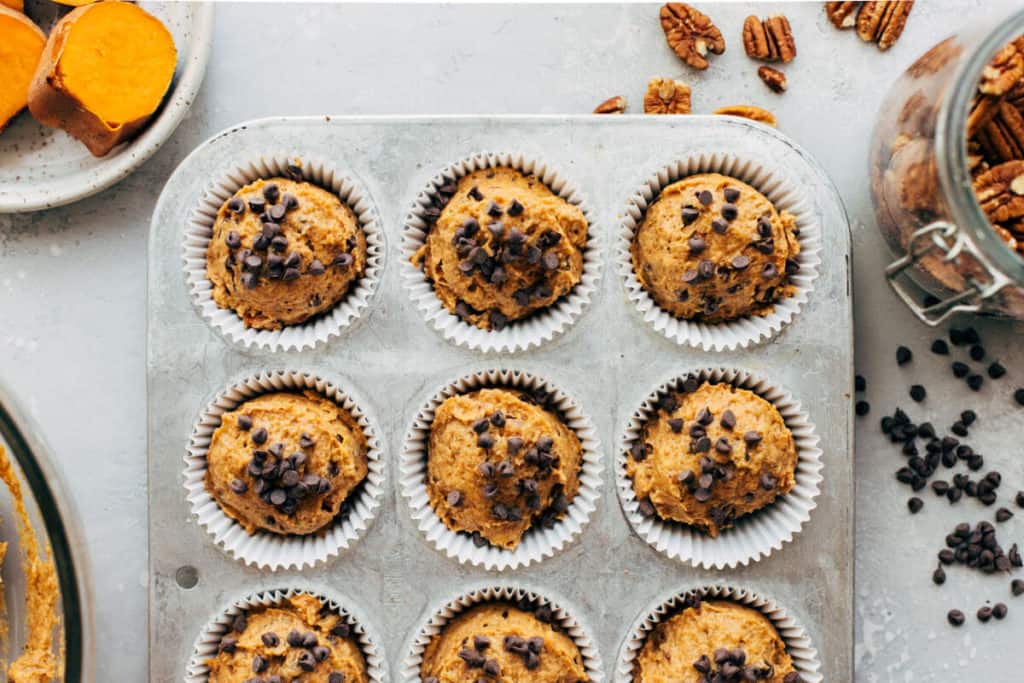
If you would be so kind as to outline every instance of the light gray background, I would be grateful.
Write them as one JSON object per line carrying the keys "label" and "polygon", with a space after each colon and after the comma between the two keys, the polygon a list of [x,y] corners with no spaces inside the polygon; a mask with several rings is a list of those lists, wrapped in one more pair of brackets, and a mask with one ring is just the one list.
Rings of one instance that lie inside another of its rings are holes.
{"label": "light gray background", "polygon": [[[913,380],[927,384],[931,396],[911,413],[946,427],[966,401],[982,415],[970,442],[1004,473],[1001,504],[1024,485],[1024,468],[1015,438],[1024,432],[1024,411],[1013,408],[1008,393],[1024,381],[1024,354],[1014,342],[1024,326],[990,322],[979,324],[990,353],[1011,369],[1011,376],[968,397],[940,360],[926,352],[934,333],[914,321],[880,279],[887,255],[873,225],[865,160],[873,116],[888,85],[915,57],[963,22],[1007,13],[1016,2],[918,2],[901,42],[884,54],[827,24],[819,3],[796,5],[703,5],[724,31],[729,50],[700,75],[679,62],[665,46],[655,6],[364,6],[276,4],[218,5],[216,41],[205,85],[189,117],[157,157],[116,188],[70,207],[0,220],[0,375],[41,426],[66,474],[87,528],[96,586],[100,681],[145,681],[145,492],[145,251],[150,214],[163,183],[178,162],[201,140],[240,120],[278,114],[477,113],[576,113],[588,111],[607,96],[625,94],[636,112],[649,76],[679,76],[693,86],[695,112],[741,101],[764,105],[777,112],[781,128],[809,149],[831,174],[847,203],[854,233],[858,366],[868,379],[873,412],[857,432],[858,514],[856,662],[858,681],[1013,680],[1012,668],[1024,662],[1019,646],[1024,600],[1010,601],[1006,578],[974,576],[955,568],[943,589],[932,586],[928,578],[943,536],[957,521],[991,518],[992,511],[968,499],[951,509],[925,492],[926,511],[912,518],[905,509],[907,490],[892,479],[901,457],[877,434],[877,419],[896,405],[910,405],[905,389]],[[740,28],[745,14],[788,13],[801,54],[787,69],[791,90],[781,97],[767,92],[741,49]],[[1012,607],[1007,622],[952,630],[943,623],[946,610],[955,605],[971,613],[986,599],[1006,599]],[[897,370],[892,355],[899,341],[918,351],[913,365]],[[1024,539],[1024,514],[999,528],[1006,542]]]}

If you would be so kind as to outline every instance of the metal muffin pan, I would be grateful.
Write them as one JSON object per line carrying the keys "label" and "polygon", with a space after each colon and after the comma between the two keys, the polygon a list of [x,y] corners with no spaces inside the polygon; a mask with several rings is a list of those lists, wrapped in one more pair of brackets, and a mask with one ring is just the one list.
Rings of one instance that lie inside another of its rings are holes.
{"label": "metal muffin pan", "polygon": [[[163,189],[152,219],[148,289],[149,605],[150,680],[182,681],[196,636],[208,621],[234,599],[263,588],[326,588],[368,617],[379,634],[394,678],[413,632],[440,603],[481,584],[512,584],[561,596],[593,630],[606,672],[610,672],[630,625],[651,602],[671,592],[718,583],[743,588],[779,601],[806,629],[820,655],[825,680],[852,680],[853,560],[852,317],[849,226],[836,188],[813,159],[777,131],[729,117],[502,116],[498,117],[320,117],[267,119],[244,123],[211,138],[184,160]],[[810,520],[793,541],[759,561],[730,571],[701,570],[663,556],[631,530],[622,512],[614,483],[613,457],[629,418],[654,387],[688,369],[726,367],[750,370],[791,391],[809,413],[824,453],[824,482]],[[776,338],[742,351],[707,352],[675,344],[642,320],[612,263],[614,241],[630,195],[652,173],[685,155],[717,149],[776,163],[799,181],[813,205],[823,239],[818,278],[802,311]],[[597,509],[577,540],[554,556],[519,570],[497,573],[460,563],[435,550],[422,535],[398,489],[398,455],[416,413],[441,386],[465,374],[491,368],[522,369],[549,380],[576,398],[595,425],[604,455],[604,486]],[[233,163],[282,150],[314,151],[363,184],[379,211],[389,244],[380,288],[360,321],[334,340],[303,352],[247,351],[221,337],[192,307],[183,272],[182,244],[188,219],[207,186]],[[228,384],[262,370],[296,369],[339,380],[376,420],[387,463],[383,508],[363,537],[339,557],[304,571],[262,572],[226,555],[190,514],[183,481],[184,457],[193,425],[206,404]],[[416,196],[436,172],[451,162],[480,151],[520,152],[554,165],[587,196],[603,250],[604,274],[589,306],[567,332],[535,349],[514,354],[482,354],[448,343],[418,312],[401,280],[401,231]]]}

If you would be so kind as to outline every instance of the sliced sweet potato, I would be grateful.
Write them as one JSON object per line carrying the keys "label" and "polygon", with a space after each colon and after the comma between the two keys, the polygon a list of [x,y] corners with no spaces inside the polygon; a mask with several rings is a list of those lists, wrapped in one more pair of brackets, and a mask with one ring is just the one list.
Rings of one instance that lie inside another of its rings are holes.
{"label": "sliced sweet potato", "polygon": [[144,127],[158,108],[171,82],[178,57],[171,34],[160,21],[135,4],[117,1],[103,1],[79,7],[64,17],[52,30],[31,84],[28,105],[35,118],[45,125],[62,128],[85,144],[94,156],[103,156],[120,143],[131,138]]}
{"label": "sliced sweet potato", "polygon": [[47,38],[36,25],[23,14],[0,4],[0,82],[4,84],[0,89],[0,131],[27,105],[29,89],[32,78],[38,64]]}
{"label": "sliced sweet potato", "polygon": [[0,7],[6,7],[19,12],[24,12],[24,5],[23,0],[0,0]]}

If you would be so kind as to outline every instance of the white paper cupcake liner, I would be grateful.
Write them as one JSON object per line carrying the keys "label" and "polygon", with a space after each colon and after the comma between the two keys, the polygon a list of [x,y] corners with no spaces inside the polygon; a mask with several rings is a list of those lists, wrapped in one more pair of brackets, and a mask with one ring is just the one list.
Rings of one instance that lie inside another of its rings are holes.
{"label": "white paper cupcake liner", "polygon": [[424,653],[431,640],[443,631],[448,622],[463,612],[481,603],[498,602],[516,603],[524,601],[551,608],[554,617],[553,622],[557,624],[565,634],[573,640],[582,655],[584,666],[591,683],[603,683],[604,673],[596,642],[591,635],[591,631],[577,617],[578,611],[567,607],[568,603],[560,597],[550,595],[549,591],[538,592],[516,585],[486,585],[471,590],[449,600],[437,608],[413,635],[406,649],[406,654],[401,667],[400,680],[404,683],[421,683],[421,666]]}
{"label": "white paper cupcake liner", "polygon": [[[419,412],[406,438],[400,461],[400,484],[402,495],[408,500],[412,517],[425,537],[436,549],[461,562],[499,571],[524,567],[554,555],[572,542],[582,531],[596,507],[601,494],[603,468],[596,428],[576,401],[550,382],[525,372],[506,370],[488,370],[461,377],[438,391]],[[552,399],[552,407],[579,438],[583,452],[578,491],[564,516],[550,528],[534,526],[527,531],[516,549],[510,550],[488,545],[477,548],[469,534],[455,532],[448,528],[436,513],[429,500],[426,486],[428,449],[430,430],[437,408],[449,397],[488,387],[504,387],[546,392]]]}
{"label": "white paper cupcake liner", "polygon": [[359,645],[365,660],[367,676],[372,683],[385,683],[389,680],[386,660],[379,636],[362,613],[352,606],[350,601],[329,595],[318,589],[300,589],[291,588],[258,591],[236,600],[204,626],[196,640],[191,658],[186,667],[185,683],[207,683],[209,676],[208,660],[216,657],[222,638],[231,631],[233,620],[240,614],[255,608],[269,607],[301,593],[306,593],[318,598],[352,627],[352,635]]}
{"label": "white paper cupcake liner", "polygon": [[[205,408],[194,428],[185,458],[184,485],[192,513],[200,524],[229,555],[249,565],[272,571],[293,568],[301,570],[314,567],[353,545],[368,528],[380,509],[385,486],[385,468],[381,442],[368,415],[352,398],[335,383],[314,375],[287,370],[261,373],[229,386]],[[251,535],[222,509],[206,488],[207,451],[213,433],[221,425],[221,416],[256,396],[277,391],[297,391],[312,389],[350,412],[367,438],[368,473],[363,483],[354,490],[343,506],[347,509],[325,528],[310,535],[280,535],[260,530]]]}
{"label": "white paper cupcake liner", "polygon": [[[599,230],[593,214],[580,190],[551,165],[520,153],[500,153],[480,152],[449,165],[436,174],[416,198],[405,222],[402,239],[402,276],[412,300],[428,322],[449,341],[476,351],[489,352],[516,352],[529,349],[552,340],[574,324],[590,303],[600,280],[602,265]],[[444,307],[424,273],[411,262],[413,255],[424,244],[431,225],[423,212],[430,207],[440,187],[477,170],[495,167],[511,167],[523,173],[535,175],[558,196],[582,209],[588,224],[588,239],[583,252],[583,269],[580,282],[568,293],[548,307],[518,321],[511,321],[501,330],[484,330],[463,321]]]}
{"label": "white paper cupcake liner", "polygon": [[[759,560],[793,539],[809,519],[816,502],[823,476],[822,452],[818,446],[819,439],[809,417],[790,393],[751,373],[725,368],[709,368],[681,374],[662,384],[646,398],[640,408],[629,419],[615,461],[615,475],[621,506],[633,529],[650,545],[667,556],[707,569],[733,568]],[[640,434],[644,425],[656,412],[655,406],[659,396],[666,392],[678,390],[689,375],[694,375],[703,382],[725,383],[749,390],[773,404],[782,416],[794,439],[798,455],[793,489],[764,508],[738,518],[732,528],[722,530],[716,539],[694,527],[640,512],[632,481],[626,471],[627,453]]]}
{"label": "white paper cupcake liner", "polygon": [[635,621],[620,650],[614,674],[614,683],[634,683],[634,663],[648,636],[662,620],[675,614],[686,606],[690,598],[730,600],[761,612],[772,622],[785,644],[794,666],[804,683],[822,683],[825,677],[820,673],[821,665],[818,653],[804,628],[781,606],[772,599],[760,596],[744,589],[727,586],[716,585],[703,587],[677,593],[657,602]]}
{"label": "white paper cupcake liner", "polygon": [[[184,272],[192,301],[203,319],[228,340],[249,349],[260,348],[273,351],[306,350],[326,342],[350,326],[365,312],[378,289],[386,254],[385,235],[377,208],[363,187],[328,163],[315,157],[278,153],[235,163],[204,192],[186,225],[184,243]],[[352,283],[344,297],[331,309],[302,324],[286,326],[278,330],[261,330],[248,327],[234,310],[219,307],[212,297],[212,285],[206,275],[206,254],[219,209],[238,189],[256,180],[277,177],[289,177],[288,167],[292,163],[302,167],[303,179],[334,193],[352,209],[366,238],[366,265],[363,275]]]}
{"label": "white paper cupcake liner", "polygon": [[[745,348],[770,339],[795,318],[808,299],[821,263],[822,236],[814,205],[796,179],[791,177],[786,169],[725,152],[701,152],[672,163],[653,174],[630,197],[619,230],[615,258],[629,298],[647,323],[672,341],[709,351],[726,351]],[[633,269],[631,247],[635,233],[643,221],[646,211],[665,187],[683,178],[700,173],[718,173],[742,180],[763,194],[780,210],[788,211],[795,217],[801,251],[796,260],[800,270],[788,278],[795,288],[794,295],[777,300],[772,311],[764,315],[750,315],[731,321],[711,323],[679,319],[658,306],[639,281]]]}

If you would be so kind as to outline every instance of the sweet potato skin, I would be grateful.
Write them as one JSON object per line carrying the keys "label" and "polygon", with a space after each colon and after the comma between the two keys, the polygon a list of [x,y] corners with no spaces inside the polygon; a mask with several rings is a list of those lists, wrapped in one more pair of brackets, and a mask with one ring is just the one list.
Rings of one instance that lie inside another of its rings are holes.
{"label": "sweet potato skin", "polygon": [[19,12],[24,12],[24,5],[23,0],[0,0],[0,5]]}
{"label": "sweet potato skin", "polygon": [[60,82],[58,67],[63,49],[75,21],[97,4],[91,3],[76,8],[62,18],[52,29],[29,90],[28,108],[34,117],[44,125],[62,129],[82,142],[95,157],[103,157],[119,144],[131,138],[147,125],[156,111],[146,116],[112,127],[92,112],[87,110],[71,93],[65,90]]}

